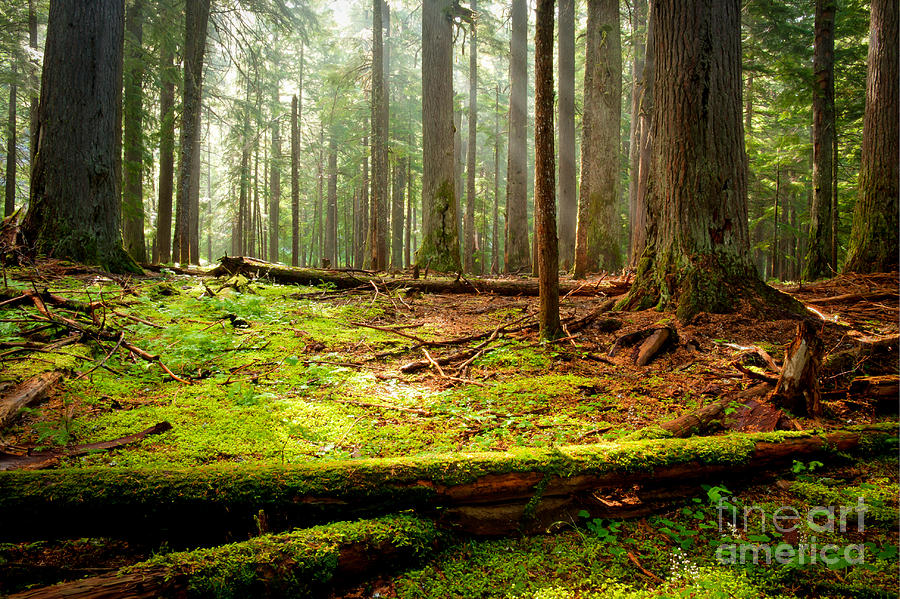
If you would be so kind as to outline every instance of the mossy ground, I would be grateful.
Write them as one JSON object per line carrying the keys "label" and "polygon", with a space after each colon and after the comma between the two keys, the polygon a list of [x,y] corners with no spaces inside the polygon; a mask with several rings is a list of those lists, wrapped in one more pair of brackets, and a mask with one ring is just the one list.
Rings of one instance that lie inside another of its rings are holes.
{"label": "mossy ground", "polygon": [[[750,345],[763,347],[777,359],[796,327],[792,320],[758,321],[746,315],[700,315],[678,328],[679,343],[644,369],[631,365],[629,348],[608,363],[596,360],[620,335],[654,325],[662,315],[654,310],[616,314],[623,327],[615,333],[589,327],[567,342],[542,346],[532,331],[507,336],[472,364],[460,383],[430,370],[411,375],[399,374],[399,365],[424,357],[410,339],[353,323],[365,322],[435,341],[489,330],[535,312],[537,299],[477,296],[408,296],[398,293],[325,295],[325,290],[252,283],[218,290],[222,282],[174,275],[125,280],[91,274],[37,280],[37,286],[78,300],[104,300],[106,324],[125,330],[127,340],[160,358],[174,373],[195,382],[188,386],[173,380],[154,365],[118,351],[86,378],[69,377],[46,401],[3,432],[5,443],[27,447],[96,442],[131,434],[167,419],[174,429],[123,449],[68,459],[64,466],[187,467],[218,463],[279,464],[375,457],[420,456],[446,452],[487,451],[613,441],[711,402],[728,390],[751,384],[728,365]],[[663,596],[707,596],[704,588],[735,588],[729,596],[811,595],[818,569],[787,569],[778,574],[710,568],[710,552],[699,544],[682,550],[698,570],[691,582],[668,571],[673,542],[655,519],[624,522],[617,534],[644,567],[669,581],[663,586],[639,572],[628,557],[609,553],[609,545],[579,523],[566,523],[561,534],[508,541],[471,541],[452,548],[424,569],[388,583],[398,597],[562,597],[627,596],[631,592]],[[45,369],[85,372],[103,360],[116,343],[87,341],[44,352],[13,353],[3,358],[0,385],[16,382]],[[21,342],[37,325],[27,321],[29,308],[0,308],[0,342]],[[886,574],[826,569],[833,585],[867,583],[875,592],[897,582]],[[846,489],[875,485],[896,497],[896,476],[864,470]],[[828,425],[880,420],[875,412],[834,405]],[[827,347],[834,353],[849,343],[842,328],[852,316],[843,312],[822,333]],[[897,323],[868,315],[850,323],[867,334],[896,333]],[[807,489],[802,480],[793,490],[795,501],[831,501],[834,487]],[[597,300],[573,297],[563,301],[563,315],[588,313]],[[31,289],[34,272],[8,272],[12,289]],[[29,340],[51,341],[60,338],[56,329],[29,334]],[[877,363],[857,364],[857,372],[876,374]],[[882,528],[880,546],[897,544]],[[758,490],[747,498],[757,502],[766,492]],[[883,508],[896,516],[896,501]],[[665,517],[679,523],[679,513]]]}

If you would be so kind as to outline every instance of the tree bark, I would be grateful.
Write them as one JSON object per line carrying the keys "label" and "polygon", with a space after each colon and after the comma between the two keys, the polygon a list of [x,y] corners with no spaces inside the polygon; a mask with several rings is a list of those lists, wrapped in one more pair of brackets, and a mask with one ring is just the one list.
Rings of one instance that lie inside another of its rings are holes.
{"label": "tree bark", "polygon": [[[210,0],[186,0],[185,19],[184,72],[178,177],[176,200],[175,235],[173,241],[173,261],[181,263],[198,263],[199,256],[191,256],[192,224],[192,177],[200,171],[194,165],[200,161],[200,127],[202,100],[202,79],[204,58],[210,9]],[[199,175],[196,180],[199,186]]]}
{"label": "tree bark", "polygon": [[[469,59],[469,95],[468,124],[466,201],[465,230],[464,267],[466,272],[474,272],[476,247],[475,234],[476,173],[477,123],[478,64],[477,59],[477,28],[476,23],[473,19],[470,30]],[[472,11],[477,11],[477,0],[470,0],[469,6]]]}
{"label": "tree bark", "polygon": [[[652,165],[648,193],[649,239],[639,265],[636,280],[625,305],[641,308],[674,305],[678,318],[685,322],[701,311],[720,312],[734,310],[736,297],[781,299],[791,308],[795,307],[761,283],[750,258],[747,213],[746,155],[744,149],[741,92],[740,9],[738,0],[653,2],[651,19],[653,46],[656,61],[652,126]],[[717,39],[721,43],[705,44],[706,39]]]}
{"label": "tree bark", "polygon": [[416,255],[417,266],[445,272],[459,272],[461,268],[460,259],[456,193],[454,181],[454,144],[451,10],[453,3],[449,0],[424,0],[422,20],[423,152],[422,202],[423,206],[422,241]]}
{"label": "tree bark", "polygon": [[391,248],[392,252],[391,267],[398,270],[403,268],[403,246],[404,224],[404,194],[406,182],[405,180],[407,168],[406,164],[407,158],[403,156],[396,159],[392,179],[392,208],[391,223],[392,239]]}
{"label": "tree bark", "polygon": [[0,402],[0,431],[16,418],[22,408],[33,404],[43,399],[49,391],[65,377],[62,372],[53,371],[40,374],[18,385],[9,393],[3,396]]}
{"label": "tree bark", "polygon": [[527,206],[527,30],[528,13],[526,0],[512,0],[510,55],[510,94],[506,215],[506,237],[504,268],[505,272],[513,272],[531,268],[528,227]]}
{"label": "tree bark", "polygon": [[388,135],[388,98],[386,89],[383,32],[383,22],[384,0],[373,0],[373,43],[372,66],[372,215],[369,225],[372,242],[371,267],[374,270],[386,269],[388,265],[387,229],[388,203],[389,199],[387,143]]}
{"label": "tree bark", "polygon": [[279,120],[275,112],[280,109],[279,95],[278,91],[279,83],[276,81],[272,107],[273,108],[271,135],[271,157],[269,171],[270,180],[269,187],[270,196],[269,217],[269,259],[273,262],[280,262],[279,230],[280,218],[281,187],[281,170],[280,166],[281,156],[281,141]]}
{"label": "tree bark", "polygon": [[574,277],[581,278],[591,271],[603,270],[612,271],[622,267],[618,218],[620,129],[621,111],[622,63],[618,0],[588,0],[588,15],[585,72],[585,93],[582,144],[582,172],[576,231]]}
{"label": "tree bark", "polygon": [[[30,98],[29,127],[29,145],[30,165],[33,169],[35,156],[37,149],[38,118],[39,96],[39,83],[37,75],[38,68],[36,63],[32,60],[30,66],[29,78],[30,80],[30,87],[29,94]],[[28,0],[28,14],[29,46],[36,56],[38,49],[38,29],[36,9],[36,0]]]}
{"label": "tree bark", "polygon": [[124,219],[123,236],[125,249],[137,262],[147,262],[144,226],[143,188],[142,182],[143,170],[143,92],[144,60],[142,48],[144,11],[144,0],[133,0],[126,13],[124,90],[123,105],[123,139],[124,149],[122,210]]}
{"label": "tree bark", "polygon": [[363,137],[362,182],[360,204],[360,213],[361,241],[357,261],[356,268],[364,268],[370,266],[372,251],[367,251],[370,241],[369,230],[370,214],[370,197],[369,190],[370,186],[369,175],[369,148],[368,137]]}
{"label": "tree bark", "polygon": [[87,3],[76,0],[56,0],[50,7],[38,119],[38,148],[31,180],[30,207],[22,228],[25,239],[39,253],[101,266],[115,272],[140,272],[140,268],[123,249],[120,227],[121,135],[121,98],[124,25],[122,0],[103,0]]}
{"label": "tree bark", "polygon": [[500,199],[499,195],[500,135],[500,119],[499,104],[500,86],[498,82],[496,87],[495,104],[494,111],[495,115],[494,142],[494,157],[493,212],[491,260],[491,273],[497,275],[500,271],[500,264],[499,259],[500,253],[499,248],[500,244],[499,239],[499,211]]}
{"label": "tree bark", "polygon": [[647,0],[634,0],[631,25],[632,31],[632,78],[631,101],[631,118],[629,136],[629,225],[630,229],[628,266],[634,266],[642,249],[641,235],[637,230],[644,227],[643,214],[640,208],[639,197],[640,163],[642,139],[642,100],[645,88],[645,43],[647,32]]}
{"label": "tree bark", "polygon": [[157,237],[158,259],[160,263],[169,263],[172,258],[171,252],[172,232],[172,210],[174,179],[175,117],[174,109],[175,101],[175,84],[177,76],[173,61],[173,52],[170,46],[164,43],[161,47],[160,70],[160,97],[159,170],[157,220]]}
{"label": "tree bark", "polygon": [[813,202],[810,211],[809,243],[804,262],[803,279],[812,280],[830,275],[832,271],[830,267],[832,228],[832,187],[833,149],[835,130],[834,85],[834,29],[836,5],[834,0],[815,0],[815,23],[813,109]]}
{"label": "tree bark", "polygon": [[337,240],[336,236],[337,226],[337,151],[335,134],[331,132],[329,138],[327,199],[325,221],[325,235],[323,259],[329,260],[331,265],[337,265]]}
{"label": "tree bark", "polygon": [[537,5],[535,43],[535,212],[538,255],[540,303],[539,321],[541,338],[550,340],[558,338],[561,332],[559,309],[559,262],[556,217],[554,139],[554,121],[553,112],[554,96],[553,61],[554,0],[539,0]]}
{"label": "tree bark", "polygon": [[299,98],[295,95],[292,99],[291,126],[291,234],[292,241],[291,260],[292,266],[299,266],[299,261],[300,232],[299,225],[299,148],[300,144],[299,137]]}
{"label": "tree bark", "polygon": [[559,258],[562,270],[569,271],[574,263],[575,234],[577,213],[576,175],[575,110],[575,0],[560,0],[558,5],[559,25],[558,53],[559,71],[558,125],[559,161],[558,201],[559,207]]}
{"label": "tree bark", "polygon": [[[647,41],[643,71],[641,76],[642,82],[642,90],[637,118],[639,123],[638,148],[637,187],[635,202],[631,215],[630,267],[637,267],[647,244],[648,226],[647,216],[649,199],[648,195],[651,166],[652,133],[651,129],[653,110],[655,67],[654,32],[652,10],[647,18]],[[647,4],[652,7],[652,1]]]}
{"label": "tree bark", "polygon": [[16,161],[17,147],[16,113],[17,97],[17,67],[15,58],[13,58],[12,73],[9,89],[8,120],[7,125],[7,144],[4,216],[9,217],[15,210],[16,175],[17,159]]}
{"label": "tree bark", "polygon": [[848,255],[844,268],[848,272],[888,272],[898,270],[898,196],[900,192],[900,146],[898,140],[900,97],[896,83],[900,77],[900,52],[897,47],[898,31],[898,8],[896,0],[872,0],[871,11],[866,100],[858,198],[854,212]]}

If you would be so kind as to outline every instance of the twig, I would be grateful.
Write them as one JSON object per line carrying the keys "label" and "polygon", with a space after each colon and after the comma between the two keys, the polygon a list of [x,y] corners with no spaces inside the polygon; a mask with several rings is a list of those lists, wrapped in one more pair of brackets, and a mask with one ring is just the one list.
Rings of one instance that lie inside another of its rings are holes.
{"label": "twig", "polygon": [[447,378],[447,376],[444,372],[440,365],[436,362],[425,348],[421,348],[424,354],[428,360],[437,370],[441,377]]}
{"label": "twig", "polygon": [[629,551],[627,555],[630,561],[643,573],[655,581],[659,583],[664,583],[665,581],[658,576],[648,570],[642,566],[633,553]]}
{"label": "twig", "polygon": [[116,344],[112,350],[97,364],[88,370],[76,376],[73,380],[79,380],[89,375],[96,370],[105,364],[112,355],[121,347],[124,340],[124,332],[121,332],[118,340]]}
{"label": "twig", "polygon": [[164,329],[165,327],[142,318],[128,314],[120,312],[116,310],[112,310],[113,314],[130,320],[156,328],[160,329]]}
{"label": "twig", "polygon": [[346,399],[333,399],[332,401],[356,406],[398,411],[407,412],[422,416],[430,417],[434,415],[433,413],[427,410],[415,408],[407,408],[407,407],[373,403]]}

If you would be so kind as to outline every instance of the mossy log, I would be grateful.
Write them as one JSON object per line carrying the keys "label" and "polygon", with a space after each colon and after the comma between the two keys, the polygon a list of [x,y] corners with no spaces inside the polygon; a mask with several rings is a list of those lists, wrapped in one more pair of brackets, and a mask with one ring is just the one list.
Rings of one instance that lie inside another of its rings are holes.
{"label": "mossy log", "polygon": [[140,599],[202,597],[302,597],[325,596],[329,590],[363,578],[367,575],[395,569],[401,565],[410,564],[432,553],[437,546],[441,534],[432,523],[407,516],[396,516],[379,519],[337,523],[275,535],[262,535],[245,541],[217,547],[162,555],[113,573],[13,594],[9,599],[86,599],[119,598]]}
{"label": "mossy log", "polygon": [[[896,422],[845,429],[828,433],[784,432],[676,439],[653,439],[581,446],[515,449],[507,452],[451,454],[409,457],[324,461],[284,466],[220,465],[181,470],[96,468],[0,472],[0,540],[103,536],[178,543],[213,543],[245,536],[256,529],[255,519],[263,509],[271,530],[284,530],[316,523],[416,509],[420,514],[439,514],[442,521],[476,534],[505,534],[512,531],[537,529],[586,508],[611,518],[649,512],[669,500],[699,493],[699,484],[733,479],[735,485],[752,480],[750,474],[781,471],[798,459],[807,460],[836,450],[854,452],[896,438]],[[625,493],[637,502],[616,504],[596,499]]]}
{"label": "mossy log", "polygon": [[[361,287],[371,288],[372,284],[427,293],[458,294],[484,293],[506,296],[538,296],[537,279],[498,279],[432,278],[422,279],[377,277],[360,272],[292,267],[271,263],[248,257],[227,257],[220,258],[220,265],[207,273],[213,276],[229,276],[240,274],[250,278],[263,277],[277,283],[285,284],[312,285],[329,284],[338,289],[351,289]],[[576,281],[560,281],[560,295],[596,296],[600,295],[615,296],[627,292],[631,284],[617,279],[590,284]]]}

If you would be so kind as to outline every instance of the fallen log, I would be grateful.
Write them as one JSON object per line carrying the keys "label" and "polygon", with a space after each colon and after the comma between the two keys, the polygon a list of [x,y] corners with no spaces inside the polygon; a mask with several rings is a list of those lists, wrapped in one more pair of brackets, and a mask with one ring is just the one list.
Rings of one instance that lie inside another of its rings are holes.
{"label": "fallen log", "polygon": [[[395,289],[405,289],[416,292],[445,294],[482,293],[509,296],[538,296],[537,279],[496,279],[436,278],[420,279],[408,278],[386,279],[361,272],[350,272],[345,270],[320,269],[292,267],[270,263],[250,257],[226,257],[220,259],[220,265],[207,273],[212,276],[232,276],[240,274],[249,278],[263,277],[280,284],[312,285],[329,284],[338,289],[351,289],[361,287],[371,287],[372,283]],[[560,281],[560,293],[587,296],[611,296],[620,295],[628,291],[630,283],[623,280],[606,280],[593,285],[582,282]]]}
{"label": "fallen log", "polygon": [[49,390],[53,388],[65,376],[60,372],[55,371],[51,372],[45,372],[31,378],[17,386],[8,394],[0,400],[0,429],[4,428],[14,420],[21,409],[37,402],[44,398]]}
{"label": "fallen log", "polygon": [[0,471],[23,469],[36,470],[56,466],[63,457],[77,456],[99,451],[107,451],[138,442],[148,436],[162,433],[172,429],[172,425],[165,420],[143,431],[130,435],[107,441],[79,445],[58,449],[34,452],[28,452],[22,455],[11,454],[0,452]]}
{"label": "fallen log", "polygon": [[899,294],[895,291],[887,291],[883,292],[851,293],[827,297],[815,298],[804,300],[808,304],[822,304],[846,302],[851,302],[866,301],[870,302],[888,300],[892,300],[897,301]]}
{"label": "fallen log", "polygon": [[[214,543],[244,537],[256,530],[255,520],[263,509],[270,530],[277,531],[316,523],[416,509],[418,514],[439,516],[442,523],[473,533],[492,535],[537,530],[587,509],[602,517],[625,517],[649,512],[675,499],[696,496],[703,482],[728,482],[736,486],[790,468],[794,460],[821,459],[838,451],[859,455],[874,451],[895,451],[897,423],[883,423],[829,432],[788,432],[631,441],[580,446],[517,449],[505,452],[326,461],[284,466],[215,465],[194,468],[150,469],[95,468],[0,472],[0,541],[91,536],[104,536],[178,544]],[[634,501],[624,502],[613,499],[626,492]]]}
{"label": "fallen log", "polygon": [[742,406],[747,400],[767,395],[772,387],[767,384],[759,384],[744,390],[727,396],[717,401],[702,407],[695,411],[659,425],[661,429],[668,432],[674,437],[682,438],[697,434],[709,433],[722,428],[722,421],[730,407]]}
{"label": "fallen log", "polygon": [[262,535],[246,541],[212,548],[162,555],[112,573],[13,594],[9,599],[95,599],[121,597],[140,599],[195,597],[300,597],[325,596],[332,588],[344,586],[369,575],[397,569],[401,565],[409,565],[431,554],[439,545],[441,534],[432,523],[407,516],[396,516],[381,519],[338,523],[274,535]]}

